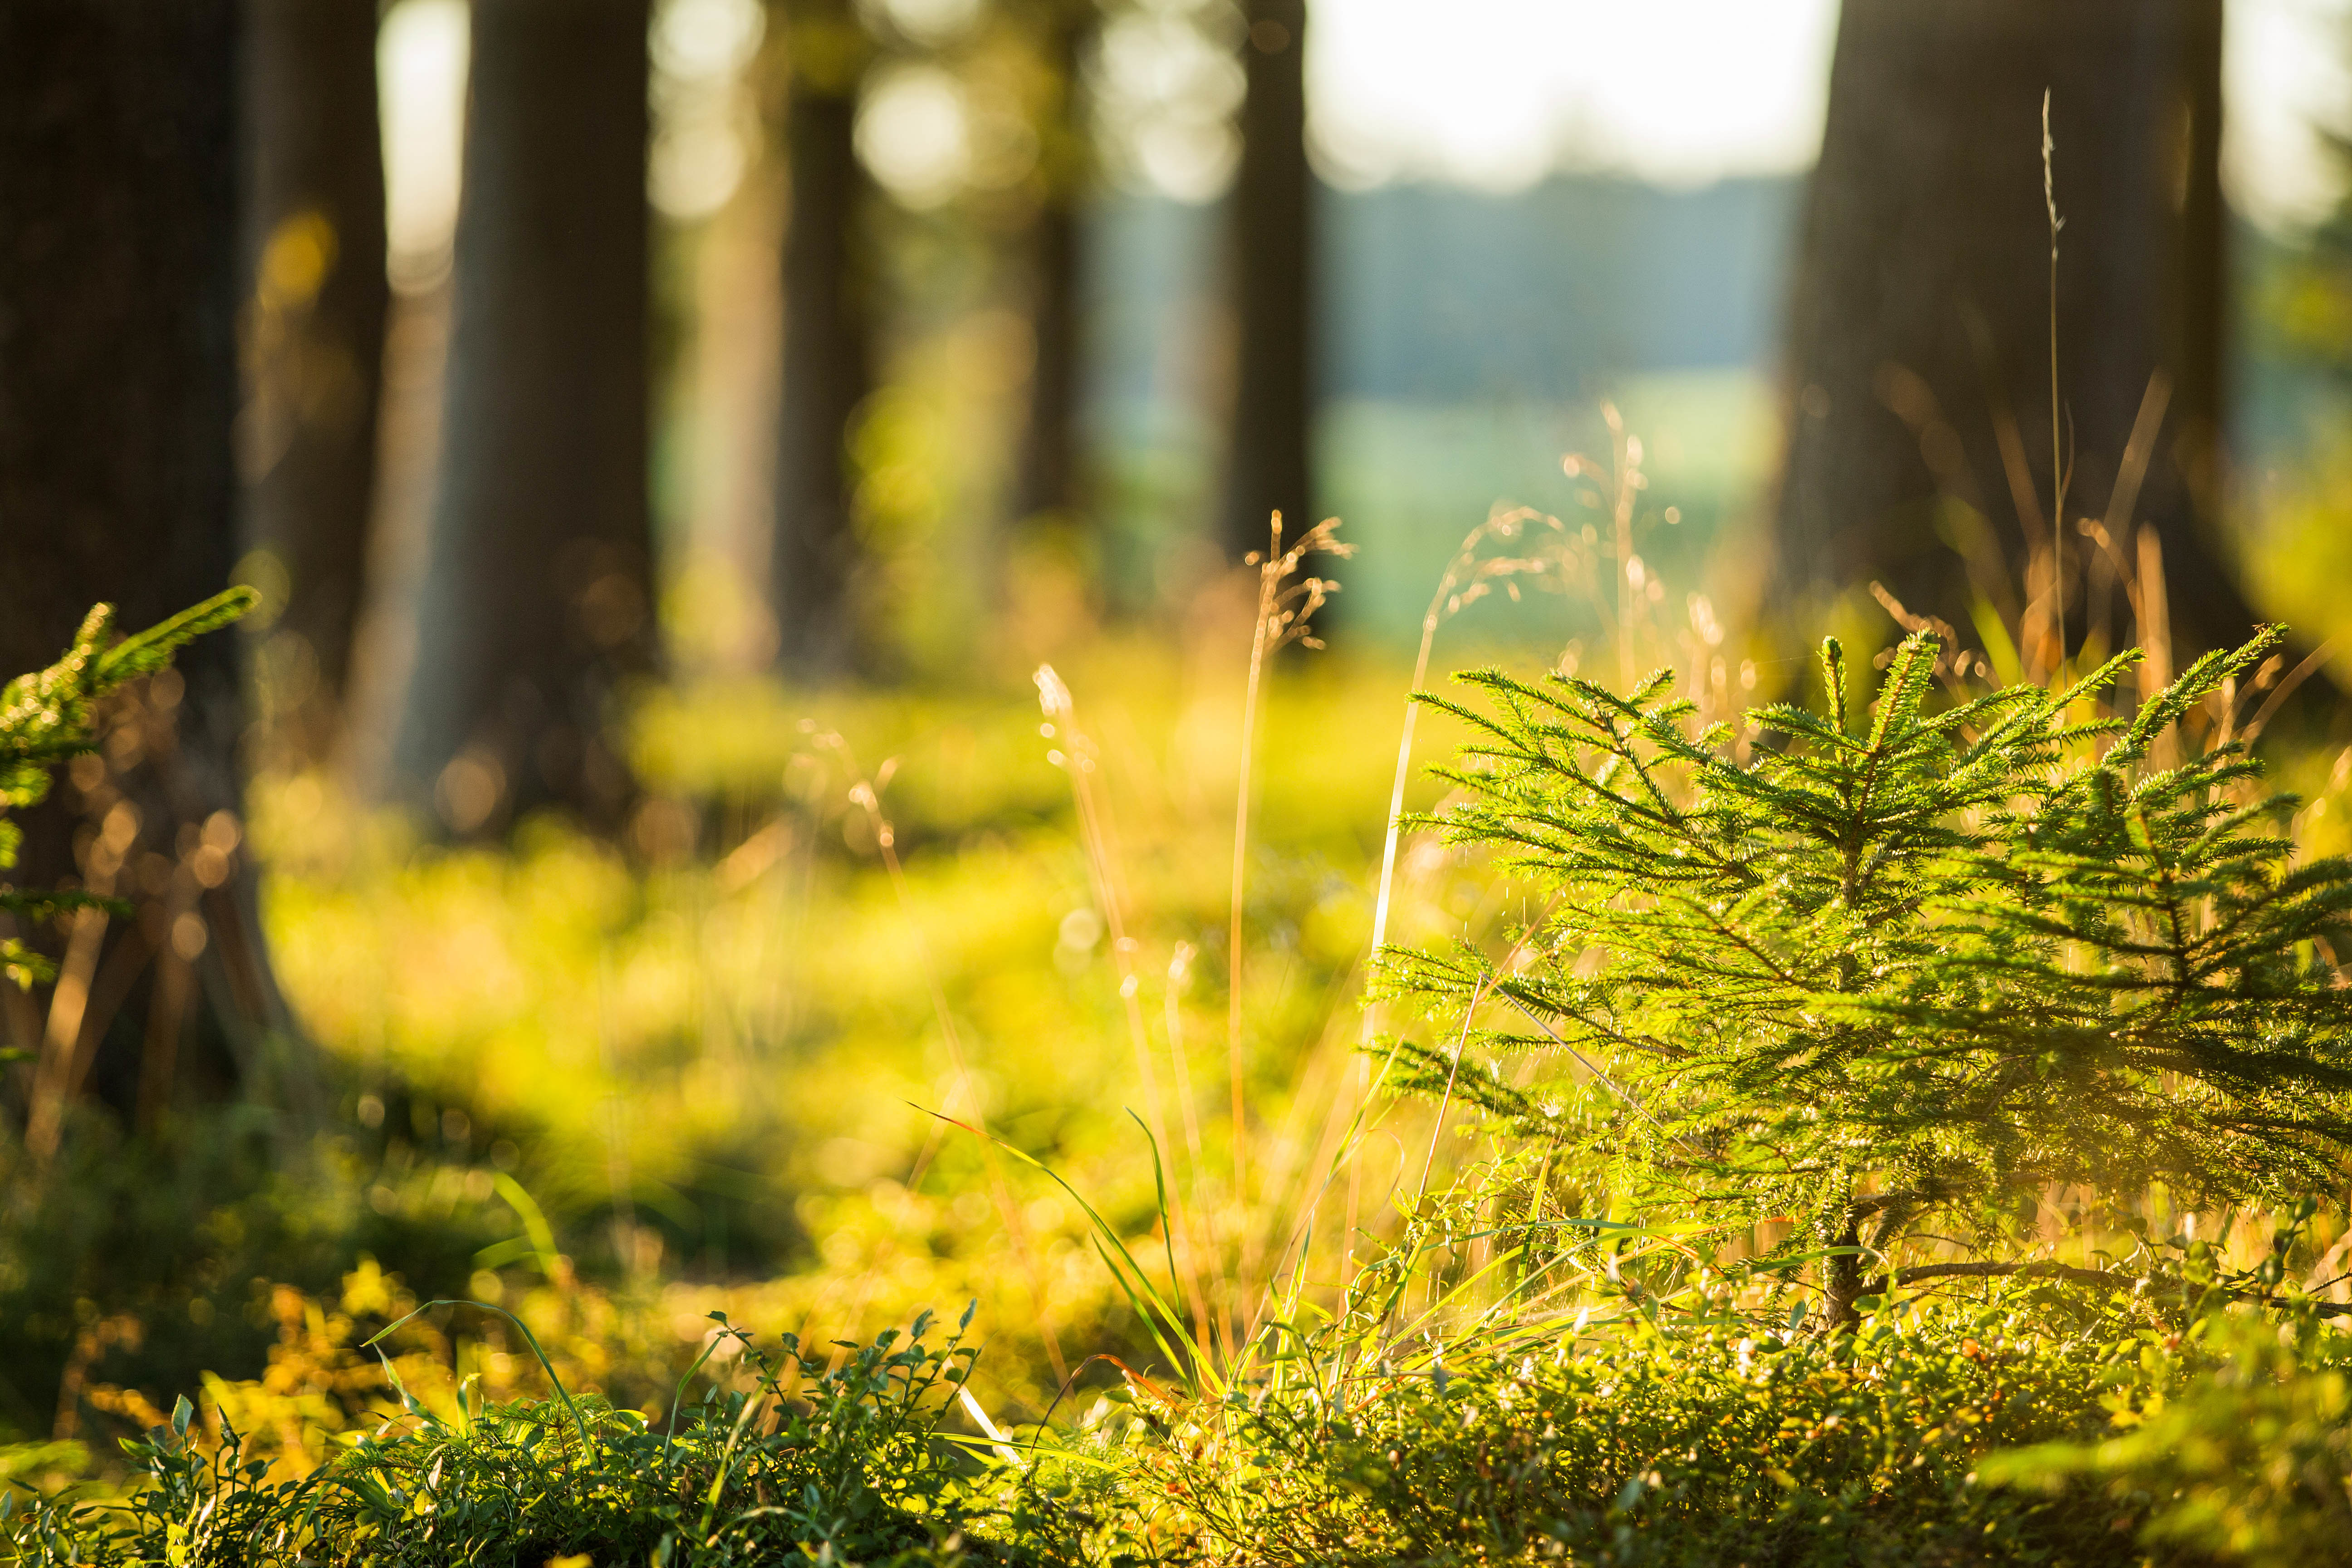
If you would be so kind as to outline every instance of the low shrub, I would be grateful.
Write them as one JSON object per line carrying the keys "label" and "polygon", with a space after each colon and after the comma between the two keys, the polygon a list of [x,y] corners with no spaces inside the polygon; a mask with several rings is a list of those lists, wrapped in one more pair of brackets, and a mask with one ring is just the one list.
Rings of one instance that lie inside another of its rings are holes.
{"label": "low shrub", "polygon": [[1262,1378],[1195,1398],[1131,1373],[1068,1426],[962,1436],[949,1429],[971,1359],[964,1323],[934,1347],[925,1321],[833,1358],[787,1337],[764,1346],[716,1313],[722,1373],[665,1422],[589,1395],[484,1402],[475,1378],[428,1405],[384,1362],[386,1404],[315,1471],[288,1477],[218,1418],[202,1424],[187,1403],[125,1449],[140,1474],[121,1495],[87,1487],[0,1506],[0,1560],[47,1568],[146,1563],[439,1568],[461,1563],[714,1565],[788,1562],[1417,1565],[1523,1563],[1837,1568],[1880,1564],[2056,1563],[2122,1568],[2335,1562],[2347,1538],[2347,1342],[2304,1309],[2215,1304],[2185,1320],[2139,1292],[2088,1307],[2043,1287],[2004,1283],[1977,1300],[1882,1308],[1853,1332],[1776,1333],[1640,1314],[1583,1330],[1457,1347],[1423,1341],[1375,1361],[1335,1355],[1328,1336],[1278,1330]]}
{"label": "low shrub", "polygon": [[2043,1489],[2099,1488],[2110,1505],[2138,1509],[2147,1520],[2142,1535],[2152,1543],[2223,1561],[2278,1568],[2340,1561],[2352,1552],[2352,1342],[2305,1311],[2281,1318],[2240,1312],[2202,1319],[2189,1331],[2186,1351],[2161,1343],[2143,1345],[2132,1372],[2107,1396],[2112,1433],[2101,1441],[2048,1445],[1990,1457],[1981,1471],[1988,1479]]}
{"label": "low shrub", "polygon": [[2018,1302],[1874,1317],[1858,1332],[1785,1338],[1724,1329],[1674,1332],[1637,1318],[1595,1346],[1565,1339],[1445,1354],[1430,1346],[1416,1367],[1368,1375],[1358,1384],[1213,1415],[1171,1437],[1154,1458],[1231,1561],[1418,1564],[1560,1560],[1609,1564],[1893,1564],[2047,1562],[2137,1563],[2133,1510],[2074,1482],[2050,1491],[1990,1488],[1977,1473],[1984,1456],[2007,1447],[2092,1439],[2107,1429],[2114,1373],[2140,1343],[2059,1331]]}
{"label": "low shrub", "polygon": [[483,1403],[470,1378],[446,1416],[414,1395],[388,1360],[383,1373],[400,1405],[309,1475],[278,1479],[225,1421],[209,1443],[189,1403],[124,1449],[142,1474],[127,1494],[110,1498],[74,1490],[38,1501],[6,1524],[0,1556],[26,1564],[291,1564],[392,1568],[477,1563],[716,1564],[784,1562],[803,1552],[822,1562],[889,1563],[1036,1561],[1035,1550],[1014,1542],[1051,1534],[1007,1509],[985,1466],[940,1427],[976,1352],[962,1343],[971,1314],[941,1345],[927,1345],[928,1316],[835,1359],[789,1336],[764,1350],[721,1316],[709,1350],[736,1352],[729,1377],[661,1423],[590,1395]]}

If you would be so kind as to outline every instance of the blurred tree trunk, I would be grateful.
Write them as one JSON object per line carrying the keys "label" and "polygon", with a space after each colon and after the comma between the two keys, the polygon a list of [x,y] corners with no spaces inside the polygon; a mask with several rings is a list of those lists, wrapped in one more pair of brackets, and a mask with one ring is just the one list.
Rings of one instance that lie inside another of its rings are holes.
{"label": "blurred tree trunk", "polygon": [[531,808],[557,806],[596,831],[619,827],[635,790],[614,733],[622,683],[655,664],[648,458],[647,0],[473,0],[469,110],[457,235],[441,479],[430,528],[415,656],[393,767],[412,790],[429,791],[445,824],[462,837],[501,830]]}
{"label": "blurred tree trunk", "polygon": [[854,146],[858,90],[872,51],[849,0],[783,0],[786,101],[782,112],[790,207],[782,252],[783,335],[770,597],[778,634],[778,668],[797,679],[819,679],[849,670],[857,659],[855,595],[858,551],[852,508],[854,482],[847,447],[852,420],[874,387],[876,276],[869,238],[877,194]]}
{"label": "blurred tree trunk", "polygon": [[1777,512],[1780,583],[1801,595],[1830,594],[1879,578],[1912,609],[1966,627],[1974,595],[2016,613],[2026,604],[2029,548],[2049,549],[2052,493],[2050,235],[2042,184],[2041,103],[2050,89],[2061,234],[2057,309],[2058,375],[2072,468],[2061,538],[2071,584],[2063,619],[2070,647],[2104,618],[2128,636],[2118,573],[2075,524],[2106,517],[2151,374],[2168,384],[2169,404],[2130,516],[2111,518],[2116,555],[2137,570],[2136,522],[2151,527],[2168,571],[2171,630],[2183,653],[2242,641],[2254,619],[2220,540],[2223,216],[2219,187],[2221,0],[1985,0],[1968,5],[1845,0],[1837,37],[1823,151],[1811,185],[1795,291],[1788,374],[1790,434]]}
{"label": "blurred tree trunk", "polygon": [[[0,679],[53,662],[93,602],[113,601],[134,630],[226,587],[237,552],[232,437],[237,396],[237,0],[23,0],[0,7]],[[300,1074],[275,1075],[285,1020],[260,943],[250,868],[242,858],[240,742],[246,728],[239,639],[215,635],[184,651],[177,670],[143,683],[114,709],[103,754],[78,760],[52,800],[23,819],[27,837],[16,876],[27,886],[79,884],[131,903],[128,921],[86,911],[67,932],[26,932],[63,959],[58,984],[31,997],[0,985],[0,1030],[38,1060],[9,1071],[36,1149],[55,1143],[62,1107],[88,1089],[148,1121],[183,1090],[283,1098],[302,1089]]]}
{"label": "blurred tree trunk", "polygon": [[384,191],[376,83],[377,0],[246,0],[246,241],[249,287],[242,326],[247,386],[238,435],[249,543],[274,555],[288,589],[264,652],[272,690],[290,700],[291,711],[274,715],[301,756],[326,753],[340,719],[360,602],[375,475],[378,407],[388,306]]}
{"label": "blurred tree trunk", "polygon": [[1245,0],[1246,34],[1242,47],[1246,88],[1239,117],[1243,147],[1236,184],[1230,198],[1232,286],[1238,344],[1225,509],[1225,543],[1234,557],[1267,547],[1268,512],[1279,509],[1292,536],[1315,523],[1312,459],[1316,343],[1314,182],[1306,153],[1305,46],[1307,0]]}
{"label": "blurred tree trunk", "polygon": [[1085,55],[1100,19],[1097,0],[1053,0],[1043,8],[1041,46],[1054,96],[1042,117],[1040,162],[1043,193],[1030,235],[1031,311],[1034,350],[1027,419],[1016,482],[1014,519],[1075,515],[1082,507],[1079,429],[1082,360],[1083,209],[1093,186],[1094,167],[1082,79]]}

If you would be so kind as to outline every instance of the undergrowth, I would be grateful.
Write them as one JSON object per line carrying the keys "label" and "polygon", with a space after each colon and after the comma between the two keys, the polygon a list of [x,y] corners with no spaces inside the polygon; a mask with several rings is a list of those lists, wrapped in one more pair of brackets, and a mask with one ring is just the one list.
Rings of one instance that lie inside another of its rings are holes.
{"label": "undergrowth", "polygon": [[926,1344],[927,1318],[903,1336],[892,1331],[832,1366],[789,1335],[767,1347],[719,1320],[709,1351],[731,1350],[750,1388],[711,1387],[661,1425],[591,1395],[486,1403],[470,1378],[443,1413],[415,1396],[387,1360],[383,1374],[399,1408],[309,1475],[273,1479],[269,1459],[246,1458],[246,1438],[223,1419],[207,1443],[187,1401],[124,1449],[144,1473],[144,1483],[119,1501],[41,1503],[15,1524],[9,1542],[20,1562],[415,1565],[545,1561],[718,1564],[782,1561],[804,1549],[822,1561],[886,1563],[1034,1560],[1034,1553],[976,1533],[992,1525],[1009,1542],[1023,1522],[938,1434],[938,1415],[976,1352],[961,1343],[970,1313],[942,1345]]}
{"label": "undergrowth", "polygon": [[[1536,1334],[1382,1336],[1376,1319],[1270,1327],[1256,1369],[1211,1394],[1129,1371],[1072,1418],[1003,1431],[968,1398],[971,1312],[937,1344],[927,1315],[866,1345],[823,1347],[756,1335],[716,1312],[703,1354],[654,1415],[564,1388],[527,1329],[509,1319],[551,1393],[501,1401],[414,1350],[373,1363],[350,1429],[315,1468],[299,1468],[268,1441],[269,1400],[222,1387],[202,1415],[186,1400],[123,1447],[137,1474],[129,1489],[26,1482],[80,1456],[17,1448],[0,1458],[16,1480],[0,1510],[0,1552],[25,1564],[440,1564],[862,1563],[1858,1564],[1904,1563],[2283,1564],[2332,1562],[2352,1512],[2352,1345],[2305,1305],[2236,1307],[2210,1246],[2188,1249],[2189,1298],[2169,1301],[2145,1288],[2098,1300],[2013,1280],[1963,1299],[1891,1302],[1847,1334],[1763,1330],[1748,1315],[1624,1310]],[[353,1358],[416,1331],[415,1311],[359,1344],[347,1320],[337,1349]]]}
{"label": "undergrowth", "polygon": [[[504,1025],[452,1050],[530,1080],[510,1102],[578,1111],[568,1194],[555,1172],[520,1169],[567,1201],[552,1226],[500,1151],[531,1131],[519,1119],[475,1127],[464,1109],[397,1103],[387,1079],[360,1097],[369,1131],[437,1141],[452,1158],[404,1184],[377,1173],[368,1211],[511,1214],[466,1263],[474,1300],[422,1306],[371,1264],[320,1290],[210,1280],[209,1300],[246,1291],[255,1330],[275,1326],[259,1375],[212,1377],[167,1413],[75,1350],[85,1384],[59,1406],[133,1429],[117,1457],[89,1441],[0,1447],[0,1560],[42,1565],[778,1563],[1874,1564],[2044,1562],[2100,1566],[2326,1561],[2352,1510],[2338,1216],[2226,1216],[2202,1241],[2183,1203],[2287,1200],[2341,1165],[2342,993],[2333,974],[2347,873],[2300,857],[2294,804],[2252,795],[2232,708],[2258,649],[2194,669],[2148,710],[2201,705],[2203,747],[2185,766],[2103,752],[2095,689],[2052,665],[2032,691],[1934,700],[1924,638],[1896,653],[1877,720],[1736,711],[1729,662],[1703,600],[1691,602],[1693,675],[1639,682],[1636,445],[1618,434],[1617,684],[1488,679],[1517,705],[1444,816],[1543,862],[1499,875],[1428,840],[1383,845],[1375,931],[1395,890],[1453,879],[1399,940],[1463,933],[1455,958],[1412,959],[1400,990],[1435,1003],[1434,1034],[1392,1004],[1360,1031],[1303,1008],[1271,1032],[1241,963],[1244,928],[1275,926],[1236,851],[1223,910],[1173,792],[1139,863],[1175,862],[1152,930],[1108,808],[1108,726],[1041,670],[1050,763],[1067,773],[1082,830],[1054,956],[1082,1023],[1049,1019],[903,859],[871,773],[827,734],[824,811],[779,811],[689,893],[666,938],[700,1040],[681,1026],[654,1041],[677,1058],[677,1100],[741,1131],[752,1051],[809,1032],[786,998],[728,1016],[705,994],[712,903],[753,896],[797,912],[760,925],[745,973],[841,939],[887,974],[908,1094],[871,1093],[884,1074],[840,1043],[788,1086],[832,1112],[919,1096],[938,1115],[905,1163],[868,1162],[831,1197],[797,1204],[824,1266],[783,1279],[663,1280],[666,1240],[723,1261],[730,1234],[709,1198],[761,1183],[688,1152],[701,1126],[631,1140],[648,1060],[615,1059],[646,975],[613,972],[618,917],[585,919],[577,886],[645,891],[610,862],[540,879],[550,923],[581,922],[593,978],[540,984],[567,993],[565,1026],[528,1054]],[[2204,879],[2177,900],[2189,933],[2255,932],[2193,985],[2173,984],[2120,1051],[2103,1034],[2143,978],[2145,887],[2124,888],[2081,837],[2037,842],[2058,817],[2106,833],[2109,858],[2168,883],[2167,855]],[[1058,1195],[1018,1166],[1067,1167],[1058,1125],[1005,1090],[1006,1044],[1100,1037],[1118,1049],[1045,1064],[1085,1069],[1142,1109]],[[1723,914],[1711,896],[1675,902],[1676,840],[1738,886],[1726,921],[1783,969],[1805,971],[1732,995],[1652,954],[1607,966],[1637,927],[1700,951],[1686,927]],[[2179,1079],[2229,1079],[2189,1106],[2248,1179],[2205,1183],[2160,1147],[2120,1147],[2102,1108],[2127,1101],[2162,1123]],[[886,862],[859,919],[901,930],[869,943],[807,891],[820,830]],[[1955,1079],[1920,1041],[1961,1025],[1990,1087],[1956,1145],[1918,1111]],[[1893,848],[1790,828],[1798,795],[1869,805],[1871,757],[1896,759],[1910,798],[1849,815]],[[1477,535],[1432,606],[1576,562],[1540,541],[1479,565]],[[1989,879],[2020,928],[1955,963],[1943,950],[1981,916],[1958,899]],[[943,1339],[908,1298],[974,1275],[984,1305]],[[1182,990],[1195,958],[1227,973],[1222,1051]],[[1356,974],[1346,942],[1272,949],[1346,996]],[[2003,776],[1954,794],[1941,784],[2008,732]],[[2294,1070],[2294,1115],[2274,1111],[2249,1041]],[[2030,970],[2035,1018],[2002,1021],[2001,987]],[[1705,777],[1618,790],[1662,754]],[[1630,814],[1650,837],[1621,866],[1598,865]],[[1010,1352],[991,1384],[967,1336],[977,1323]],[[1836,898],[1808,882],[1827,839],[1844,861]],[[962,1031],[995,1005],[999,1050],[979,1058]],[[974,882],[1004,881],[1003,844],[956,868]],[[584,1272],[559,1247],[559,1230],[611,1254]],[[1940,1211],[1975,1223],[1961,1241],[1911,1223]],[[477,923],[445,921],[448,951],[483,946]],[[2086,1191],[2112,1165],[2146,1191]],[[2286,996],[2284,1037],[2262,1034],[2264,1007]],[[1654,1042],[1666,1067],[1602,1058]],[[420,861],[426,877],[463,879],[480,866]]]}

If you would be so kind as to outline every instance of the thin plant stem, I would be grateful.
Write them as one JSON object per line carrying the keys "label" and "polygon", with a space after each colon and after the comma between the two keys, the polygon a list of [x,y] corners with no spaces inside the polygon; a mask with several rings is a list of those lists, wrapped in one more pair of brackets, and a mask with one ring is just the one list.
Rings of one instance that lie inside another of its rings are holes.
{"label": "thin plant stem", "polygon": [[[1198,1233],[1197,1245],[1210,1259],[1213,1287],[1220,1303],[1229,1300],[1221,1258],[1212,1243],[1213,1238],[1199,1185],[1206,1164],[1198,1113],[1192,1089],[1193,1079],[1185,1044],[1180,991],[1195,951],[1189,943],[1178,942],[1171,954],[1164,996],[1165,1027],[1180,1109],[1182,1114],[1192,1181],[1192,1221]],[[1213,1327],[1223,1342],[1229,1360],[1233,1353],[1231,1313],[1221,1307],[1213,1319]]]}
{"label": "thin plant stem", "polygon": [[2063,222],[2056,208],[2054,197],[2054,144],[2051,125],[2052,91],[2046,88],[2042,106],[2042,153],[2045,201],[2050,237],[2049,274],[2049,333],[2052,405],[2053,494],[2052,533],[2053,555],[2052,589],[2057,634],[2057,667],[2063,669],[2065,664],[2064,552],[2063,493],[2065,479],[2062,447],[2058,327],[2058,277],[2059,237]]}
{"label": "thin plant stem", "polygon": [[[1041,666],[1034,678],[1049,728],[1058,727],[1064,745],[1057,753],[1070,778],[1083,844],[1105,923],[1152,1137],[1162,1149],[1171,1146],[1133,960],[1139,945],[1127,935],[1121,892],[1103,811],[1093,786],[1094,762],[1090,746],[1078,726],[1074,700],[1066,683],[1049,666]],[[1209,1354],[1209,1316],[1200,1283],[1196,1251],[1180,1183],[1171,1184],[1168,1225],[1184,1237],[1181,1273],[1202,1355]]]}
{"label": "thin plant stem", "polygon": [[1243,1043],[1244,972],[1243,926],[1245,891],[1246,849],[1258,703],[1278,584],[1283,520],[1275,512],[1270,526],[1271,547],[1259,564],[1259,581],[1243,716],[1234,833],[1228,941],[1228,1045],[1234,1202],[1242,1202],[1246,1192],[1247,1147],[1244,1057]]}
{"label": "thin plant stem", "polygon": [[[1310,623],[1338,584],[1316,575],[1299,575],[1302,563],[1314,552],[1345,558],[1354,547],[1337,539],[1338,519],[1328,519],[1303,532],[1285,550],[1282,516],[1278,510],[1270,514],[1268,550],[1262,556],[1254,552],[1246,563],[1258,568],[1258,591],[1245,691],[1237,781],[1229,924],[1228,1029],[1234,1203],[1245,1203],[1249,1170],[1245,1059],[1243,1033],[1244,928],[1247,842],[1258,710],[1267,658],[1290,643],[1320,648]],[[1246,1234],[1235,1281],[1240,1300],[1248,1300],[1255,1237]]]}
{"label": "thin plant stem", "polygon": [[[1409,779],[1420,703],[1414,699],[1425,685],[1436,633],[1444,621],[1491,586],[1489,579],[1506,579],[1520,574],[1539,574],[1549,571],[1552,563],[1539,557],[1481,559],[1478,552],[1490,538],[1513,538],[1521,525],[1540,516],[1528,508],[1496,511],[1468,533],[1442,574],[1424,615],[1392,778],[1370,944],[1374,955],[1384,945],[1391,906],[1395,868],[1400,847],[1404,793]],[[1555,532],[1559,528],[1557,519],[1540,518]],[[1517,588],[1506,581],[1506,588],[1516,597]]]}
{"label": "thin plant stem", "polygon": [[[37,1163],[45,1165],[58,1149],[67,1105],[78,1089],[87,1066],[81,1043],[87,1034],[85,1014],[110,918],[104,907],[91,905],[73,912],[66,953],[54,988],[37,1068],[26,1142]],[[89,879],[91,890],[104,897],[112,891],[111,873],[93,873]]]}
{"label": "thin plant stem", "polygon": [[[1374,962],[1386,943],[1400,845],[1404,795],[1411,771],[1420,703],[1415,700],[1425,686],[1436,633],[1443,623],[1465,602],[1465,586],[1483,594],[1485,586],[1478,552],[1489,537],[1514,538],[1520,525],[1538,516],[1528,508],[1496,511],[1469,532],[1441,576],[1425,612],[1411,683],[1408,690],[1390,796],[1370,948]],[[1354,1243],[1360,1213],[1361,1165],[1350,1160],[1346,1194],[1342,1249],[1342,1286],[1352,1274]],[[1542,559],[1517,559],[1487,563],[1494,576],[1506,577],[1520,572],[1541,574],[1548,566]],[[1370,1090],[1369,1058],[1360,1054],[1354,1067],[1353,1099],[1360,1104]],[[1378,1011],[1376,1004],[1364,1009],[1360,1041],[1368,1046],[1377,1027]],[[1543,519],[1557,532],[1557,519]]]}
{"label": "thin plant stem", "polygon": [[[845,741],[835,734],[823,738],[839,752],[856,782],[848,797],[866,812],[917,952],[931,1002],[963,1097],[969,1105],[974,1126],[986,1132],[984,1108],[971,1076],[953,1014],[949,1006],[919,920],[916,903],[895,848],[895,831],[881,811],[877,784],[859,772]],[[1038,1330],[1057,1378],[1067,1378],[1067,1365],[1051,1321],[1045,1279],[1025,1226],[1006,1184],[992,1139],[982,1137],[982,1147],[990,1170],[992,1194],[1002,1220],[1030,1278],[1031,1295],[1038,1316]],[[887,781],[888,766],[886,763],[882,777]]]}
{"label": "thin plant stem", "polygon": [[[1370,941],[1370,955],[1375,961],[1385,943],[1400,844],[1404,793],[1410,773],[1420,704],[1414,700],[1424,685],[1444,605],[1455,585],[1459,555],[1444,574],[1424,616],[1415,664],[1408,693],[1391,793]],[[1353,1276],[1354,1247],[1360,1218],[1362,1173],[1360,1162],[1349,1160],[1342,1236],[1342,1289]],[[1360,1052],[1354,1066],[1353,1099],[1360,1107],[1370,1094],[1370,1059]],[[1369,1046],[1378,1024],[1377,1005],[1367,1005],[1363,1014],[1361,1041]],[[1473,548],[1465,543],[1465,555]]]}

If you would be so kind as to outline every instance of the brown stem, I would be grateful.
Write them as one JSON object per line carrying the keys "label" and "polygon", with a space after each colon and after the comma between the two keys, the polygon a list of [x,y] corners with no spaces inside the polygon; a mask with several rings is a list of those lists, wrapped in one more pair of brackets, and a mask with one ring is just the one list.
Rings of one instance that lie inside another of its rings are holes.
{"label": "brown stem", "polygon": [[1931,1264],[1909,1267],[1895,1271],[1894,1283],[1906,1286],[1932,1279],[1953,1278],[2050,1278],[2092,1286],[2127,1287],[2137,1282],[2131,1276],[2042,1260],[2015,1263],[1986,1262]]}
{"label": "brown stem", "polygon": [[[2110,1271],[2065,1265],[2045,1260],[2014,1263],[1985,1262],[1920,1265],[1895,1270],[1893,1283],[1902,1287],[1938,1279],[2014,1278],[2050,1279],[2095,1287],[2130,1288],[2141,1282],[2137,1277]],[[2324,1318],[2352,1316],[2352,1304],[2317,1302],[2307,1304],[2315,1315]],[[2232,1302],[2266,1303],[2270,1298],[2225,1292]],[[1883,1289],[1885,1284],[1883,1276],[1872,1285]]]}
{"label": "brown stem", "polygon": [[1247,836],[1255,730],[1263,674],[1278,610],[1283,563],[1281,514],[1271,515],[1271,544],[1259,567],[1258,595],[1244,699],[1237,784],[1229,924],[1228,1035],[1234,1202],[1244,1201],[1246,1190],[1247,1143],[1244,1055],[1243,1046],[1244,924]]}
{"label": "brown stem", "polygon": [[[1824,1321],[1830,1332],[1843,1332],[1860,1327],[1860,1315],[1856,1303],[1860,1297],[1869,1292],[1872,1281],[1866,1281],[1862,1275],[1863,1258],[1859,1250],[1840,1252],[1827,1259]],[[1858,1226],[1851,1219],[1835,1245],[1843,1248],[1860,1248]]]}

